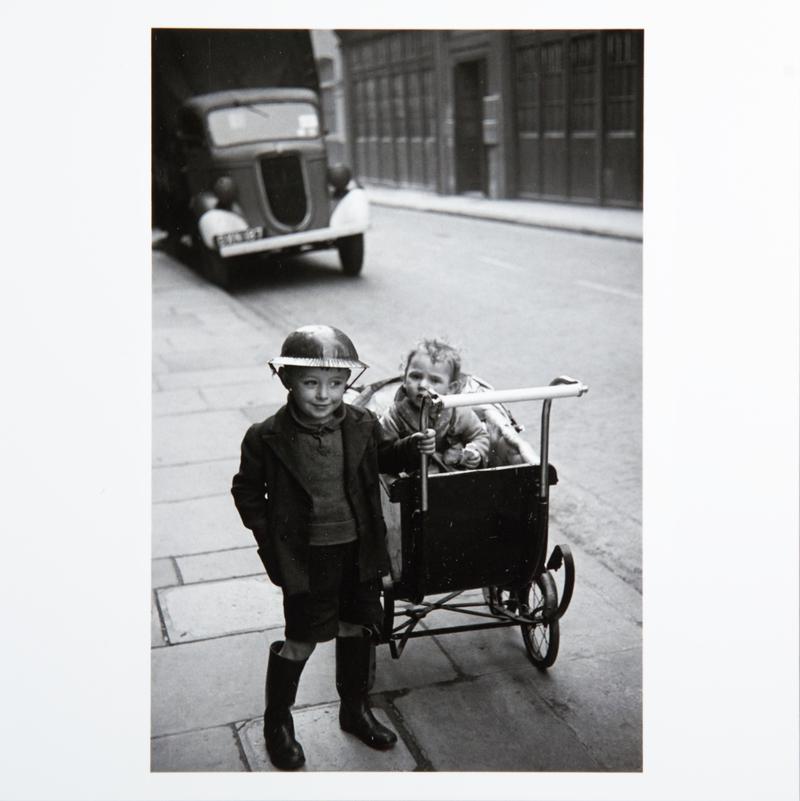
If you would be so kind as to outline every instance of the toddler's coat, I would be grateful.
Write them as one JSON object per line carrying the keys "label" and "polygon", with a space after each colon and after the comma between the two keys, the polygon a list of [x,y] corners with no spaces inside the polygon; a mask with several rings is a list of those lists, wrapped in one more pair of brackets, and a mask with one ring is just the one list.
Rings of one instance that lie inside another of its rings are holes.
{"label": "toddler's coat", "polygon": [[[454,445],[469,445],[481,458],[481,466],[487,466],[490,447],[490,439],[486,428],[471,408],[457,407],[453,409],[446,409],[428,421],[434,427],[436,438],[436,452],[441,454]],[[380,418],[380,424],[386,436],[392,439],[403,438],[414,432],[419,430],[419,411],[410,401],[403,386],[397,389],[393,403]]]}

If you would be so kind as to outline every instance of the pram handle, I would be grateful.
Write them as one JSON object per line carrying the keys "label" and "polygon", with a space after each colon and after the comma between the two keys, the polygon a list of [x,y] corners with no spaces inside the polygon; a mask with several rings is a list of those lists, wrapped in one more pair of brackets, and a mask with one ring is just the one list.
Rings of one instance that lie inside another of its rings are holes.
{"label": "pram handle", "polygon": [[[588,391],[589,387],[578,380],[565,376],[558,376],[546,387],[534,387],[504,390],[489,390],[471,393],[462,393],[442,396],[430,391],[425,392],[422,399],[420,419],[420,430],[425,430],[428,424],[429,410],[432,408],[437,410],[460,407],[539,400],[543,400],[540,451],[540,496],[546,501],[549,495],[548,469],[549,417],[551,401],[556,398],[573,397],[580,397]],[[420,461],[420,491],[421,511],[426,512],[428,508],[428,457],[422,453]]]}
{"label": "pram handle", "polygon": [[588,386],[576,380],[565,376],[554,379],[560,383],[544,387],[534,387],[504,390],[490,390],[441,396],[434,392],[430,393],[430,402],[432,407],[442,409],[489,404],[539,400],[544,400],[567,397],[580,397],[588,391]]}

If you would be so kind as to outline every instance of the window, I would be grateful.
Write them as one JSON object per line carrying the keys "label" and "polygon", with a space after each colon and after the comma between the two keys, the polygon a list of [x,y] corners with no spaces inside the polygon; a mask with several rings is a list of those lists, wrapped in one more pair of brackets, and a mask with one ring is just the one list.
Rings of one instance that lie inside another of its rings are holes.
{"label": "window", "polygon": [[213,110],[208,115],[208,126],[212,141],[217,146],[227,146],[251,142],[282,139],[311,138],[319,136],[319,126],[316,109],[311,104],[299,102],[283,102],[279,103],[260,103]]}

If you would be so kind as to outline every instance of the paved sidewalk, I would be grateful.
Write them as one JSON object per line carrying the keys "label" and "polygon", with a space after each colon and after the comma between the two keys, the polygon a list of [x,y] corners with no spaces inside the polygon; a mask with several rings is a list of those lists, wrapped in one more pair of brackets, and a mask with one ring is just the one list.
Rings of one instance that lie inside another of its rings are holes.
{"label": "paved sidewalk", "polygon": [[[284,391],[265,366],[272,344],[282,342],[286,326],[279,313],[279,299],[259,317],[235,298],[210,285],[165,252],[153,252],[153,416],[152,645],[151,770],[156,771],[269,771],[261,737],[264,673],[269,643],[282,637],[280,592],[265,579],[250,533],[241,526],[229,492],[242,435],[250,422],[262,419],[284,402]],[[294,718],[307,755],[306,771],[520,770],[633,771],[641,770],[641,596],[589,555],[576,551],[577,583],[572,605],[561,623],[561,651],[551,671],[540,674],[528,661],[518,629],[502,629],[411,640],[400,660],[393,660],[386,645],[378,648],[377,680],[372,697],[379,718],[399,732],[400,743],[388,753],[375,753],[338,728],[332,643],[318,647],[303,675]],[[557,525],[552,525],[551,542],[562,542]]]}
{"label": "paved sidewalk", "polygon": [[486,219],[587,234],[591,234],[642,242],[642,210],[611,208],[563,203],[542,202],[523,200],[499,200],[457,195],[441,195],[419,191],[368,186],[367,191],[370,202],[377,205],[405,208]]}

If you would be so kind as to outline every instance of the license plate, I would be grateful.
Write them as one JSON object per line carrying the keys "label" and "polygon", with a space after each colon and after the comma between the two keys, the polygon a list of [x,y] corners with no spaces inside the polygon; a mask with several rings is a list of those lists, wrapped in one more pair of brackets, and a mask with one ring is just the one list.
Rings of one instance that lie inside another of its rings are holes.
{"label": "license plate", "polygon": [[215,240],[217,247],[221,247],[243,242],[247,242],[263,238],[263,226],[256,226],[240,231],[216,235]]}

